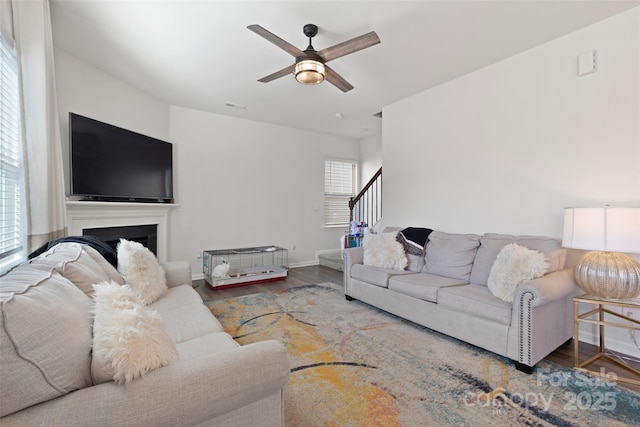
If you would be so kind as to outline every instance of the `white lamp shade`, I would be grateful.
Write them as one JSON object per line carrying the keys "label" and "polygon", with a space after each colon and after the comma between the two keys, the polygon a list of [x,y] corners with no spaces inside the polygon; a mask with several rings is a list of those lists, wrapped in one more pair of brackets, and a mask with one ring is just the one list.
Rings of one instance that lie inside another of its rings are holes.
{"label": "white lamp shade", "polygon": [[610,251],[628,253],[640,253],[640,208],[623,208],[604,207],[600,208],[565,208],[564,217],[563,240],[563,246],[567,248],[601,251]]}

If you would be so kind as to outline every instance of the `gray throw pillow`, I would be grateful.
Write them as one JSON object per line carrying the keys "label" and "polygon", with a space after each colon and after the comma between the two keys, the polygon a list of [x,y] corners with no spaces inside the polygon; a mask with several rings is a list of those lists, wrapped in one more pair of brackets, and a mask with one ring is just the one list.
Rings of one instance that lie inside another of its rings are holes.
{"label": "gray throw pillow", "polygon": [[523,246],[529,249],[541,252],[546,256],[549,266],[546,273],[562,270],[564,267],[566,256],[566,250],[561,247],[561,241],[557,239],[549,237],[526,235],[519,236],[493,233],[487,233],[482,236],[476,258],[471,272],[470,281],[473,284],[487,286],[490,271],[499,253],[504,246],[513,243]]}
{"label": "gray throw pillow", "polygon": [[480,236],[473,234],[452,234],[434,231],[429,236],[429,241],[426,247],[425,265],[422,270],[423,272],[440,276],[463,280],[468,282],[470,277],[471,271],[477,250],[480,244]]}

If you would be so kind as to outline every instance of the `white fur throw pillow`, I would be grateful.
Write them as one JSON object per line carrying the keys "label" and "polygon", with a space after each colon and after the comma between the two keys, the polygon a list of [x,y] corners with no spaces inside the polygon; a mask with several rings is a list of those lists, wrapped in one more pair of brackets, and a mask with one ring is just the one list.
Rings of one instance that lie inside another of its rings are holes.
{"label": "white fur throw pillow", "polygon": [[517,244],[514,243],[504,246],[498,254],[489,274],[487,285],[490,291],[497,297],[507,302],[512,302],[517,286],[525,281],[540,277],[544,275],[549,265],[543,253],[529,249]]}
{"label": "white fur throw pillow", "polygon": [[408,260],[403,245],[396,240],[397,232],[391,232],[393,233],[367,234],[363,237],[363,264],[387,269],[402,270],[408,265]]}
{"label": "white fur throw pillow", "polygon": [[113,281],[94,285],[94,301],[93,350],[91,370],[94,383],[98,384],[112,380],[119,384],[126,384],[150,371],[171,364],[179,359],[176,345],[167,333],[159,316],[156,312],[141,304],[138,297],[126,286],[121,286]]}
{"label": "white fur throw pillow", "polygon": [[140,243],[121,239],[117,247],[118,270],[123,277],[126,283],[130,285],[132,291],[139,297],[145,305],[149,305],[155,301],[167,291],[165,272],[158,262],[154,254]]}

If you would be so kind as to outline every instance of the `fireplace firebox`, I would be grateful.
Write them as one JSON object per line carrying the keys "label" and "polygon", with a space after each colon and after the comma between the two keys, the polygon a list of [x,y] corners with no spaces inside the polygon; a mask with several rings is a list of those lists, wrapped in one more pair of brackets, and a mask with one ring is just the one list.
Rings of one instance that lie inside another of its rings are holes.
{"label": "fireplace firebox", "polygon": [[157,224],[151,225],[119,226],[114,227],[86,228],[82,230],[82,234],[86,236],[90,235],[95,236],[106,242],[115,250],[120,239],[123,238],[131,241],[135,241],[140,243],[147,248],[157,256],[158,244],[158,235]]}

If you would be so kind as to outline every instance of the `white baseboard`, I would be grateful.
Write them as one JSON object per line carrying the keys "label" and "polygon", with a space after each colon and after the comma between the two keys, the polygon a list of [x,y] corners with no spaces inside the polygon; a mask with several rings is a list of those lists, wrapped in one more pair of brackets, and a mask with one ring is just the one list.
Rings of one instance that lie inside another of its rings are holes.
{"label": "white baseboard", "polygon": [[289,265],[289,268],[295,268],[311,266],[318,265],[318,261],[317,259],[314,261],[310,261],[294,263]]}

